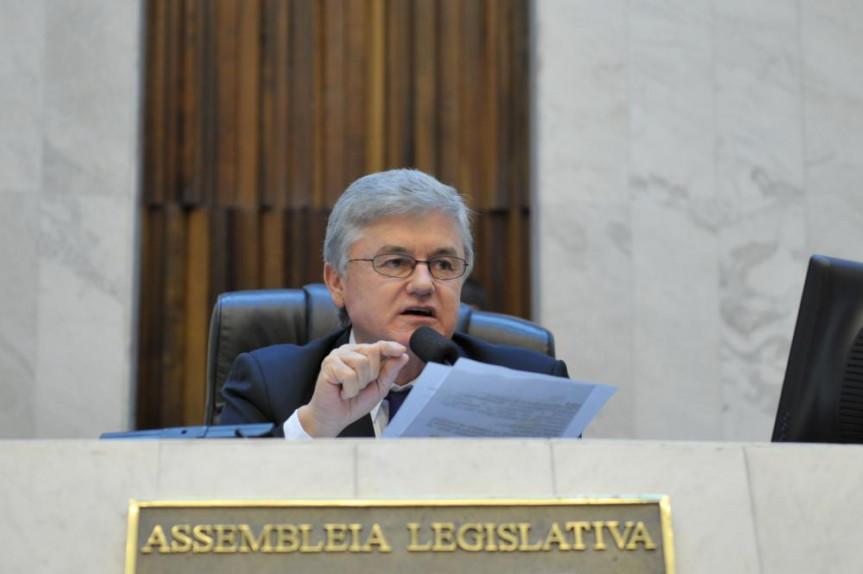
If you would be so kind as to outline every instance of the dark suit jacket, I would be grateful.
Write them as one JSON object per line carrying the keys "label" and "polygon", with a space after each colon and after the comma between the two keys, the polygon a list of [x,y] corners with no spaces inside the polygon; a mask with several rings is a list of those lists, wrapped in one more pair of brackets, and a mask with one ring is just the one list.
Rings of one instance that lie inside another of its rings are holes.
{"label": "dark suit jacket", "polygon": [[[281,426],[297,409],[310,401],[322,361],[334,349],[348,342],[350,332],[342,330],[302,346],[285,344],[271,346],[240,355],[235,361],[222,391],[225,405],[218,424],[233,425],[272,422],[281,432]],[[490,344],[457,332],[453,337],[460,355],[477,361],[526,371],[568,377],[566,366],[563,362],[539,353],[515,347]],[[366,415],[345,428],[339,436],[348,437],[375,436],[370,416]]]}

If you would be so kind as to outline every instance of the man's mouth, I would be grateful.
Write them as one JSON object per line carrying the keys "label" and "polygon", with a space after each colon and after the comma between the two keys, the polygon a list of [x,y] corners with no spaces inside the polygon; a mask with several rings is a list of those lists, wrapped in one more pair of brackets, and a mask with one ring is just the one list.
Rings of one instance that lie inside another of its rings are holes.
{"label": "man's mouth", "polygon": [[434,309],[425,307],[409,307],[401,313],[405,315],[410,315],[428,317],[435,317],[435,313]]}

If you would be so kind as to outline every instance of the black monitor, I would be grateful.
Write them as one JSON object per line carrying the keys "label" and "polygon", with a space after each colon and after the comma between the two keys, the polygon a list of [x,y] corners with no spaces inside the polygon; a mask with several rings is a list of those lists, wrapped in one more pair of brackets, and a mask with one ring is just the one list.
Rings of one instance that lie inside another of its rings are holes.
{"label": "black monitor", "polygon": [[776,442],[863,443],[863,264],[814,254],[810,259],[777,413],[772,440]]}

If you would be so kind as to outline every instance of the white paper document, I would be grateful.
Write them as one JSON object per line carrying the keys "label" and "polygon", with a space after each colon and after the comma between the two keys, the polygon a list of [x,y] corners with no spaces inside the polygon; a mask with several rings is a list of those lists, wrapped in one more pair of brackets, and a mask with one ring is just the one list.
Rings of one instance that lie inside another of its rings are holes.
{"label": "white paper document", "polygon": [[382,437],[578,437],[617,388],[608,385],[585,383],[564,378],[515,370],[460,358],[453,367],[429,362],[395,417],[385,429]]}

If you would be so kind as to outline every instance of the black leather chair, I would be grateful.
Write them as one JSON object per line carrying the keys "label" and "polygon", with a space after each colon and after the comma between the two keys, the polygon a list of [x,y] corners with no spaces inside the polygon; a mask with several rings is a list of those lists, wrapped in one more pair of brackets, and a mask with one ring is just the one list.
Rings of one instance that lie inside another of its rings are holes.
{"label": "black leather chair", "polygon": [[[205,425],[212,425],[224,406],[221,391],[234,360],[239,354],[270,345],[284,343],[303,344],[333,332],[340,327],[336,310],[324,284],[311,284],[299,289],[260,290],[229,292],[219,296],[212,313],[209,337]],[[555,356],[553,335],[546,329],[526,320],[506,315],[475,310],[462,303],[457,329],[474,337],[493,343],[516,346]]]}

